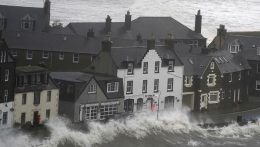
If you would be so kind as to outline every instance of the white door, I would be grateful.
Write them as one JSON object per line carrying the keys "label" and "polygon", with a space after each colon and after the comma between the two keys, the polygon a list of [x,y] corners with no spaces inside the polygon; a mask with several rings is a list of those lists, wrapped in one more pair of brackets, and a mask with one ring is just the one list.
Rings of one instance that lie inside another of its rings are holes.
{"label": "white door", "polygon": [[207,94],[201,94],[200,105],[200,111],[202,108],[207,109],[207,96],[208,98]]}

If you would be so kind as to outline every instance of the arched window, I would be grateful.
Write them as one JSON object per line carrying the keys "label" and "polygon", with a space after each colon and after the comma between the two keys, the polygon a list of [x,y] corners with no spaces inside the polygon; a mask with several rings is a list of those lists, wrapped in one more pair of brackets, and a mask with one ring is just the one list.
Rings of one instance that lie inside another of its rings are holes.
{"label": "arched window", "polygon": [[24,30],[34,30],[35,28],[35,20],[28,14],[24,16],[21,20],[21,28]]}

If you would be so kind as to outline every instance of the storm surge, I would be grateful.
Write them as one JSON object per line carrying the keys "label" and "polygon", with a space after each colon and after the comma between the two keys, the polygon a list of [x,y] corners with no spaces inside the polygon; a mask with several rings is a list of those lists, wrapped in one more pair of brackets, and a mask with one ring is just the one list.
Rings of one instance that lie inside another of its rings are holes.
{"label": "storm surge", "polygon": [[243,146],[247,145],[252,146],[259,146],[260,144],[259,140],[260,136],[260,122],[250,123],[244,126],[240,126],[235,123],[220,128],[216,127],[212,128],[202,128],[198,126],[199,120],[191,120],[187,111],[177,111],[173,112],[161,112],[157,121],[156,113],[144,113],[136,114],[135,116],[120,120],[111,120],[106,123],[91,122],[86,124],[88,129],[86,130],[77,129],[73,128],[71,122],[64,118],[57,118],[50,121],[47,125],[51,132],[50,136],[44,138],[36,137],[32,134],[25,133],[21,133],[21,131],[15,129],[5,130],[1,130],[0,135],[0,147],[26,147],[30,146],[49,147],[89,147],[93,146],[102,147],[119,147],[123,145],[125,147],[135,147],[158,146],[162,147],[175,146]]}

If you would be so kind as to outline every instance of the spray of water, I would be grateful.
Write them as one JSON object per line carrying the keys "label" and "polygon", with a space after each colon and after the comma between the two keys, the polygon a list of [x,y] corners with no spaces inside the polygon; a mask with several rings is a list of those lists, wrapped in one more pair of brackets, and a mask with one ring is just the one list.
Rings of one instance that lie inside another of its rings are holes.
{"label": "spray of water", "polygon": [[127,138],[131,138],[137,141],[142,141],[152,136],[161,136],[166,143],[171,144],[186,144],[186,146],[202,146],[211,145],[224,146],[227,144],[244,145],[243,143],[232,140],[227,140],[224,142],[216,142],[215,139],[224,139],[229,138],[234,139],[245,140],[252,137],[257,134],[260,134],[260,124],[259,122],[241,126],[235,123],[221,128],[202,128],[197,125],[199,121],[191,120],[188,111],[174,111],[170,112],[161,112],[158,121],[155,113],[139,113],[132,117],[127,118],[123,120],[112,120],[106,123],[92,122],[88,122],[88,131],[83,131],[71,128],[71,122],[64,118],[56,118],[50,121],[47,125],[51,132],[51,136],[48,138],[43,140],[34,138],[28,134],[20,133],[20,131],[13,129],[0,131],[0,147],[26,147],[31,146],[52,147],[73,146],[86,147],[97,146],[115,141],[118,137],[123,135]]}

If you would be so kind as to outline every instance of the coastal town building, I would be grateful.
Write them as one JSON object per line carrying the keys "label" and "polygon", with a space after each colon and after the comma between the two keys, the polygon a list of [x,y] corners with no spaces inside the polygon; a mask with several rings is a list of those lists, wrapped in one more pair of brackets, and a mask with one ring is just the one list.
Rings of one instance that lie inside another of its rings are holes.
{"label": "coastal town building", "polygon": [[248,90],[250,96],[259,97],[260,95],[260,32],[258,31],[246,32],[227,32],[224,25],[221,25],[219,29],[218,28],[218,33],[217,35],[209,46],[211,47],[215,47],[218,49],[227,51],[235,56],[242,57],[246,59],[251,67],[248,78],[249,78],[249,86]]}
{"label": "coastal town building", "polygon": [[[13,105],[14,97],[15,75],[15,62],[8,50],[8,48],[4,40],[1,39],[0,42],[0,128],[7,128],[12,127],[13,121],[13,117],[14,103]],[[0,34],[0,39],[1,37],[1,32]]]}
{"label": "coastal town building", "polygon": [[19,125],[30,124],[37,125],[45,122],[52,118],[57,117],[58,113],[59,101],[59,90],[50,77],[48,71],[44,68],[37,66],[20,66],[16,68],[16,84],[14,102],[14,124],[21,124]]}
{"label": "coastal town building", "polygon": [[35,32],[48,31],[50,26],[49,27],[50,19],[50,11],[51,3],[49,0],[45,0],[43,8],[28,7],[14,6],[0,5],[0,30],[9,31],[22,31]]}
{"label": "coastal town building", "polygon": [[65,116],[69,118],[74,122],[78,122],[94,120],[104,120],[110,118],[115,116],[113,115],[119,114],[123,112],[124,100],[123,84],[122,79],[113,76],[102,74],[94,74],[78,72],[52,72],[51,76],[60,88],[60,100],[59,115]]}
{"label": "coastal town building", "polygon": [[160,46],[156,46],[155,39],[149,39],[146,46],[122,47],[112,47],[112,42],[108,39],[102,41],[102,50],[98,56],[93,61],[89,68],[86,69],[86,71],[109,74],[119,77],[123,79],[124,89],[124,98],[125,96],[124,108],[126,112],[132,112],[141,111],[152,110],[159,107],[160,110],[167,109],[180,109],[182,102],[182,88],[183,66],[180,60],[172,49],[174,44],[174,39],[168,39],[165,41],[165,45]]}
{"label": "coastal town building", "polygon": [[241,57],[237,57],[228,52],[229,51],[204,48],[193,48],[189,46],[180,45],[176,45],[176,52],[184,64],[183,93],[183,106],[186,106],[195,111],[199,111],[208,110],[208,111],[229,108],[248,101],[249,80],[248,79],[249,75],[248,74],[251,68],[246,60]]}

